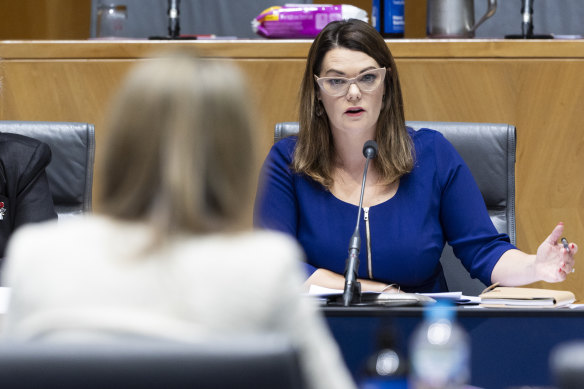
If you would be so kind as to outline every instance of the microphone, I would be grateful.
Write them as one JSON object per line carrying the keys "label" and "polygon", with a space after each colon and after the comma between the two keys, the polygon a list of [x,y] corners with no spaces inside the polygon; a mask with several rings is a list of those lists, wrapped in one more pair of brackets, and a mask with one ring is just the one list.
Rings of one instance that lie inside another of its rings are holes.
{"label": "microphone", "polygon": [[179,16],[180,12],[179,10],[180,4],[180,0],[168,0],[168,9],[167,14],[168,12],[169,23],[168,30],[170,38],[178,38],[180,34],[180,27]]}
{"label": "microphone", "polygon": [[533,0],[522,0],[522,7],[521,11],[522,15],[522,34],[523,38],[529,38],[533,36]]}
{"label": "microphone", "polygon": [[521,15],[522,19],[521,28],[521,34],[517,34],[505,35],[505,39],[553,39],[553,35],[549,34],[534,34],[533,30],[534,30],[533,14],[534,12],[534,0],[521,0]]}
{"label": "microphone", "polygon": [[361,293],[361,288],[360,284],[357,280],[357,275],[359,264],[359,254],[361,243],[359,231],[360,218],[368,167],[370,160],[376,157],[378,152],[378,144],[373,140],[367,140],[363,147],[363,153],[366,159],[362,182],[359,205],[356,226],[349,243],[348,257],[346,261],[345,274],[345,285],[343,295],[343,306],[349,306],[353,299],[360,301]]}

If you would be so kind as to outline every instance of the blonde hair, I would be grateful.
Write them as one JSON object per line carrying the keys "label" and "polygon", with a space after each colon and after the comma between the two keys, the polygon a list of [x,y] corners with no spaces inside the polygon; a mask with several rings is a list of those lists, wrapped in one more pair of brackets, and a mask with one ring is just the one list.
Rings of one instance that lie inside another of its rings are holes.
{"label": "blonde hair", "polygon": [[176,231],[202,233],[243,228],[250,219],[258,161],[255,148],[256,139],[248,93],[243,77],[235,67],[227,62],[200,59],[192,51],[176,51],[141,62],[131,71],[113,102],[107,141],[104,148],[100,197],[100,212],[116,218],[129,221],[148,220],[163,232],[169,234]]}

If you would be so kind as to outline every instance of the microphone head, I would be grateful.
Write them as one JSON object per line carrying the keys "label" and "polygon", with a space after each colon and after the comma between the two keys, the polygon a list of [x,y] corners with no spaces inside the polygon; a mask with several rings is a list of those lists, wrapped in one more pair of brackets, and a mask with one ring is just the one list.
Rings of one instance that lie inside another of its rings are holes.
{"label": "microphone head", "polygon": [[377,143],[373,140],[369,140],[367,141],[366,141],[363,147],[363,153],[365,157],[365,158],[370,159],[375,158],[377,155],[378,151],[378,147]]}

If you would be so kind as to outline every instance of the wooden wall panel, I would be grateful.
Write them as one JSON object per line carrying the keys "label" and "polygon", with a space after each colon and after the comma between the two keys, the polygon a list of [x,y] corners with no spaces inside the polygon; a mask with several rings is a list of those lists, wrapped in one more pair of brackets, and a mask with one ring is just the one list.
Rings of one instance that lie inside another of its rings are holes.
{"label": "wooden wall panel", "polygon": [[[96,148],[99,153],[105,134],[103,124],[109,101],[124,75],[135,61],[61,61],[14,61],[3,65],[4,83],[0,103],[0,111],[3,120],[69,121],[78,122],[88,122],[94,124],[96,129]],[[94,190],[99,187],[99,157],[96,157],[96,166],[94,178]]]}
{"label": "wooden wall panel", "polygon": [[[533,253],[558,221],[566,222],[566,236],[584,246],[584,115],[579,103],[584,97],[584,41],[564,42],[451,41],[398,40],[387,41],[397,60],[405,99],[406,119],[411,120],[502,122],[516,125],[518,134],[517,175],[517,238],[520,249]],[[266,154],[272,142],[273,126],[277,122],[297,119],[297,93],[310,41],[280,42],[183,42],[169,43],[132,41],[122,42],[0,43],[0,75],[5,83],[0,95],[0,120],[68,120],[92,122],[96,125],[98,150],[101,146],[105,130],[103,124],[109,99],[132,64],[149,56],[152,51],[169,45],[195,47],[206,57],[234,61],[249,77],[249,91],[259,110],[260,134],[257,142]],[[584,299],[584,271],[576,264],[577,272],[562,284],[537,284],[546,287],[574,290],[579,299]]]}
{"label": "wooden wall panel", "polygon": [[417,0],[415,1],[405,1],[405,8],[404,12],[405,22],[404,34],[405,38],[426,38],[426,14],[427,0]]}
{"label": "wooden wall panel", "polygon": [[275,123],[285,121],[296,121],[298,108],[297,99],[299,87],[305,63],[301,60],[290,59],[279,61],[245,60],[236,60],[237,65],[248,75],[250,94],[255,100],[258,108],[258,119],[262,128],[261,135],[261,146],[263,154],[267,154],[273,142],[273,130]]}
{"label": "wooden wall panel", "polygon": [[0,39],[88,39],[90,35],[91,11],[91,0],[0,0]]}
{"label": "wooden wall panel", "polygon": [[[0,97],[0,119],[7,120],[76,121],[93,123],[96,128],[96,141],[98,152],[106,134],[105,121],[108,109],[108,104],[126,73],[137,60],[105,60],[89,61],[67,60],[43,61],[11,61],[1,65],[4,83]],[[305,61],[298,60],[278,61],[273,62],[242,59],[235,62],[248,77],[249,95],[254,102],[254,106],[268,108],[258,110],[256,119],[260,128],[258,142],[262,155],[266,155],[273,142],[273,127],[276,122],[297,120],[297,93]],[[94,188],[99,188],[99,163],[97,163],[94,184]]]}
{"label": "wooden wall panel", "polygon": [[[405,100],[406,120],[470,121],[511,123],[517,127],[516,199],[517,233],[517,245],[525,251],[534,253],[559,220],[566,223],[566,237],[584,244],[584,133],[581,128],[584,118],[584,111],[579,108],[578,102],[584,98],[584,61],[580,59],[548,60],[533,61],[527,60],[465,60],[398,60]],[[584,276],[572,275],[566,283],[553,285],[538,283],[538,287],[565,288],[579,291],[580,298],[584,298],[582,282]]]}

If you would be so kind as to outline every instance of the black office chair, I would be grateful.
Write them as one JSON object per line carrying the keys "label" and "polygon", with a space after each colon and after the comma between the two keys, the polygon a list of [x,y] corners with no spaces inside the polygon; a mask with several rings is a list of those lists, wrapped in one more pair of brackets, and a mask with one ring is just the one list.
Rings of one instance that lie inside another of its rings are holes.
{"label": "black office chair", "polygon": [[[483,196],[489,214],[497,230],[508,235],[514,245],[516,241],[515,212],[515,172],[516,150],[516,130],[514,126],[507,124],[482,123],[407,121],[407,125],[415,130],[422,128],[430,128],[441,132],[453,145],[469,167]],[[478,295],[486,286],[477,279],[472,279],[462,264],[455,256],[451,247],[447,244],[441,256],[441,260],[449,290],[454,291],[461,291],[467,295]],[[298,134],[299,126],[297,122],[283,122],[276,124],[274,136],[274,143],[285,137]]]}
{"label": "black office chair", "polygon": [[0,343],[0,387],[14,389],[36,388],[83,389],[123,388],[142,389],[167,388],[178,389],[184,388],[225,389],[237,388],[246,389],[266,388],[299,389],[305,388],[295,349],[283,338],[276,336],[255,336],[239,338],[211,340],[189,344],[176,342],[147,340],[143,339],[130,341],[124,340],[102,343],[60,343],[50,342]]}
{"label": "black office chair", "polygon": [[9,121],[0,121],[0,132],[15,133],[37,139],[49,145],[52,153],[52,159],[46,170],[51,191],[56,211],[60,217],[88,212],[92,210],[92,190],[95,149],[95,142],[94,125],[85,123],[65,122]]}

